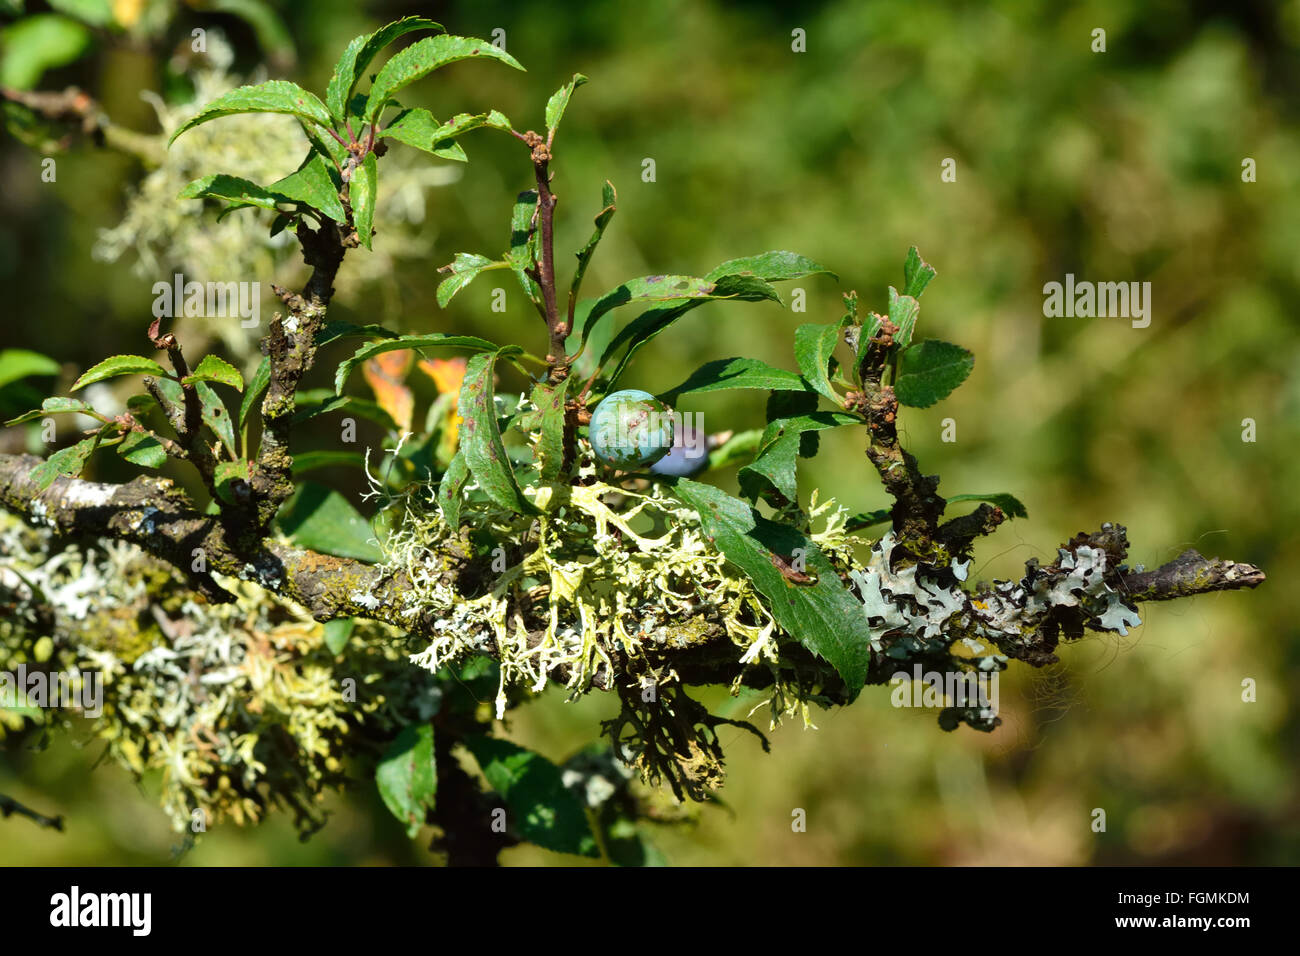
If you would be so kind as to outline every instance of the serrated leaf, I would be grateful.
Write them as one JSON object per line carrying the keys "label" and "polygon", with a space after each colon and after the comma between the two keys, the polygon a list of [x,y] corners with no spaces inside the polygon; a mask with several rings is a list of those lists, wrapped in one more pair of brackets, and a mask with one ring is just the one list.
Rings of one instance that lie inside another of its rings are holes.
{"label": "serrated leaf", "polygon": [[575,794],[564,786],[561,769],[545,758],[508,741],[477,735],[466,735],[464,742],[482,770],[489,784],[506,803],[512,828],[523,838],[545,849],[596,858],[599,854],[584,807]]}
{"label": "serrated leaf", "polygon": [[373,153],[368,153],[362,164],[354,169],[349,191],[349,195],[353,216],[353,222],[359,239],[367,249],[371,249],[375,206],[377,193],[377,161]]}
{"label": "serrated leaf", "polygon": [[822,273],[837,278],[836,274],[814,260],[792,252],[781,250],[774,250],[754,255],[725,261],[707,274],[705,278],[716,279],[726,275],[753,275],[770,282],[788,281]]}
{"label": "serrated leaf", "polygon": [[337,222],[346,222],[346,212],[339,196],[339,187],[331,173],[337,174],[322,155],[313,151],[300,169],[269,186],[267,191],[278,197],[307,204]]}
{"label": "serrated leaf", "polygon": [[457,253],[454,262],[441,268],[440,272],[450,271],[451,275],[440,283],[437,289],[437,300],[440,307],[445,308],[457,293],[485,271],[510,267],[506,261],[495,261],[480,255],[468,253]]}
{"label": "serrated leaf", "polygon": [[254,406],[262,397],[269,386],[270,380],[270,357],[263,357],[243,397],[240,408],[237,426],[240,430],[244,429],[249,420],[249,416]]}
{"label": "serrated leaf", "polygon": [[132,355],[116,355],[101,361],[81,375],[72,386],[71,391],[76,391],[98,381],[129,374],[141,374],[159,376],[165,376],[166,372],[161,365],[149,358]]}
{"label": "serrated leaf", "polygon": [[191,374],[182,379],[182,384],[193,384],[199,382],[215,382],[231,386],[242,393],[244,386],[243,377],[236,368],[216,355],[209,354],[204,357],[196,368],[192,370]]}
{"label": "serrated leaf", "polygon": [[602,191],[603,208],[594,218],[594,232],[584,247],[575,254],[578,260],[570,291],[570,302],[575,302],[588,265],[604,233],[616,210],[617,198],[616,191],[611,182],[605,181]]}
{"label": "serrated leaf", "polygon": [[587,76],[576,72],[568,83],[553,94],[548,101],[545,112],[545,120],[548,130],[552,134],[561,121],[574,90],[587,82]]}
{"label": "serrated leaf", "polygon": [[542,383],[534,387],[532,401],[540,409],[540,440],[537,446],[537,453],[542,481],[554,481],[561,475],[564,453],[564,440],[566,411],[565,407],[568,387],[573,378],[569,378],[558,385],[552,386]]}
{"label": "serrated leaf", "polygon": [[59,364],[51,358],[29,350],[18,349],[6,349],[0,352],[0,387],[29,376],[46,376],[58,374],[60,368]]}
{"label": "serrated leaf", "polygon": [[436,143],[445,142],[473,129],[486,127],[508,132],[513,130],[513,126],[505,115],[496,109],[480,114],[461,113],[454,116],[448,122],[437,127],[432,134],[432,140]]}
{"label": "serrated leaf", "polygon": [[370,89],[366,119],[372,123],[376,121],[387,103],[398,91],[443,66],[456,61],[472,58],[493,58],[522,71],[523,67],[509,54],[486,41],[476,38],[441,35],[422,39],[394,55],[380,71]]}
{"label": "serrated leaf", "polygon": [[[675,495],[699,513],[703,528],[731,563],[744,572],[767,600],[769,609],[780,626],[814,653],[828,661],[840,675],[853,696],[865,683],[870,657],[871,632],[861,604],[840,581],[838,573],[813,542],[790,525],[773,522],[757,514],[748,504],[711,486],[686,479],[677,480]],[[773,560],[773,555],[788,563],[798,551],[802,554],[806,574],[815,580],[808,584],[789,580]]]}
{"label": "serrated leaf", "polygon": [[32,410],[6,422],[6,426],[12,426],[43,417],[50,414],[73,413],[94,414],[94,409],[88,404],[80,400],[65,397],[56,396],[44,400],[40,409]]}
{"label": "serrated leaf", "polygon": [[75,476],[80,473],[86,461],[99,442],[99,434],[80,440],[75,445],[56,451],[30,471],[28,476],[36,485],[39,492],[48,489],[59,476]]}
{"label": "serrated leaf", "polygon": [[948,504],[973,501],[991,503],[998,507],[1010,518],[1028,518],[1027,509],[1016,497],[1007,493],[993,493],[991,494],[963,494],[950,497],[946,499]]}
{"label": "serrated leaf", "polygon": [[537,510],[523,495],[516,480],[500,434],[494,397],[493,376],[496,359],[504,354],[503,350],[476,354],[469,360],[464,380],[460,389],[458,411],[463,421],[460,427],[460,442],[469,469],[482,490],[496,503],[517,513],[532,514]]}
{"label": "serrated leaf", "polygon": [[905,261],[904,272],[905,277],[904,294],[918,299],[929,283],[937,274],[935,269],[928,263],[922,260],[916,246],[911,246]]}
{"label": "serrated leaf", "polygon": [[387,138],[423,150],[441,158],[461,162],[467,162],[467,156],[459,144],[440,135],[443,127],[428,110],[420,108],[402,110],[379,134],[379,138]]}
{"label": "serrated leaf", "polygon": [[134,464],[155,469],[162,467],[167,459],[167,455],[161,443],[153,436],[143,432],[131,431],[117,447],[118,454],[124,459]]}
{"label": "serrated leaf", "polygon": [[335,378],[335,391],[340,394],[352,370],[362,362],[384,352],[402,349],[413,349],[417,351],[428,348],[441,348],[452,347],[469,349],[482,352],[496,351],[499,347],[492,343],[474,336],[461,336],[434,333],[425,335],[413,335],[401,336],[382,342],[370,343],[358,349],[353,355],[338,366]]}
{"label": "serrated leaf", "polygon": [[291,82],[283,80],[272,80],[256,85],[239,87],[224,94],[206,105],[193,117],[183,124],[173,133],[168,142],[168,147],[183,133],[201,124],[220,117],[242,113],[261,112],[291,114],[305,121],[328,128],[331,124],[329,112],[316,96]]}
{"label": "serrated leaf", "polygon": [[213,174],[193,181],[186,185],[177,196],[178,199],[196,199],[209,198],[227,201],[236,204],[236,208],[252,206],[268,209],[278,209],[278,204],[281,200],[264,187],[245,179],[224,174]]}
{"label": "serrated leaf", "polygon": [[847,320],[832,324],[806,324],[799,327],[795,334],[795,354],[802,375],[819,393],[842,407],[845,402],[830,383],[829,372],[835,349],[838,345],[840,333],[846,324]]}
{"label": "serrated leaf", "polygon": [[304,482],[286,504],[278,519],[280,529],[296,544],[302,547],[342,557],[348,557],[371,563],[383,561],[383,554],[373,540],[374,535],[368,522],[341,494],[315,482]]}
{"label": "serrated leaf", "polygon": [[892,285],[889,289],[889,319],[898,329],[893,338],[895,346],[900,349],[905,349],[910,345],[919,311],[919,304],[915,298],[904,295],[900,296]]}
{"label": "serrated leaf", "polygon": [[671,404],[683,395],[732,389],[753,389],[785,391],[807,391],[810,385],[800,375],[790,371],[770,366],[760,360],[740,357],[710,361],[694,371],[685,381],[661,394],[659,398]]}
{"label": "serrated leaf", "polygon": [[388,809],[406,828],[408,837],[414,838],[425,823],[427,812],[434,806],[437,787],[437,774],[433,727],[427,723],[405,725],[398,734],[391,747],[377,765],[375,776],[380,795]]}
{"label": "serrated leaf", "polygon": [[355,88],[373,59],[384,47],[405,34],[419,30],[444,30],[441,25],[421,17],[406,17],[388,24],[373,33],[359,36],[352,40],[338,61],[328,86],[326,100],[329,111],[339,121],[340,127],[346,119],[345,110]]}
{"label": "serrated leaf", "polygon": [[948,395],[966,379],[975,364],[972,352],[953,344],[936,340],[926,340],[905,350],[900,357],[894,389],[898,401],[905,405],[922,408],[931,406]]}
{"label": "serrated leaf", "polygon": [[437,502],[445,520],[452,529],[459,529],[463,489],[469,477],[469,469],[462,449],[454,455],[439,483],[437,490]]}
{"label": "serrated leaf", "polygon": [[233,423],[225,403],[215,391],[204,382],[196,382],[195,388],[200,400],[202,420],[217,436],[233,458],[236,454]]}

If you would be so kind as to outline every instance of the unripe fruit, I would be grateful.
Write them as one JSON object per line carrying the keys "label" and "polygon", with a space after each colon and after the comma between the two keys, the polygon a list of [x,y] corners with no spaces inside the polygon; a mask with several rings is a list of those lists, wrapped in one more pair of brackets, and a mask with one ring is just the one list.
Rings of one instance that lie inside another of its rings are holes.
{"label": "unripe fruit", "polygon": [[701,431],[683,421],[670,451],[651,466],[650,471],[655,474],[673,477],[690,477],[702,471],[708,465],[708,448]]}
{"label": "unripe fruit", "polygon": [[589,428],[589,438],[596,457],[607,465],[625,470],[645,466],[662,458],[672,448],[674,433],[674,413],[668,405],[641,390],[627,389],[608,394],[593,410]]}

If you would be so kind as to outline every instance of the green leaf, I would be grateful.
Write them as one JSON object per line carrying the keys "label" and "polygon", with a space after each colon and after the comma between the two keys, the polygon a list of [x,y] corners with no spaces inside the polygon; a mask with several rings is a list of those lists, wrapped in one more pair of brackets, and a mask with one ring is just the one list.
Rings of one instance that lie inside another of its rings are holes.
{"label": "green leaf", "polygon": [[543,311],[543,297],[539,284],[528,275],[529,270],[535,270],[537,265],[539,236],[533,222],[538,200],[537,190],[527,190],[518,194],[512,209],[510,251],[506,257],[522,289],[539,311]]}
{"label": "green leaf", "polygon": [[524,69],[512,56],[486,41],[476,38],[442,35],[422,39],[394,55],[380,71],[370,89],[366,119],[372,123],[376,121],[389,100],[401,89],[449,63],[475,57],[483,57],[497,59],[519,70]]}
{"label": "green leaf", "polygon": [[433,143],[445,142],[473,129],[486,127],[508,132],[513,131],[513,126],[505,115],[495,109],[481,114],[460,113],[456,115],[445,124],[438,126],[432,133]]}
{"label": "green leaf", "polygon": [[389,138],[401,143],[423,150],[441,158],[465,163],[468,158],[460,145],[439,135],[443,127],[428,110],[420,108],[406,109],[399,114],[378,134],[379,138]]}
{"label": "green leaf", "polygon": [[244,395],[241,403],[237,425],[241,431],[245,428],[249,420],[249,416],[254,406],[258,403],[269,386],[270,380],[270,357],[263,357]]}
{"label": "green leaf", "polygon": [[49,6],[56,11],[76,18],[92,26],[99,27],[110,27],[114,21],[113,10],[111,0],[48,0]]}
{"label": "green leaf", "polygon": [[63,16],[46,12],[24,17],[5,28],[0,34],[0,44],[3,48],[3,56],[0,60],[0,85],[22,90],[34,89],[46,71],[72,63],[83,55],[91,45],[92,33],[85,25]]}
{"label": "green leaf", "polygon": [[479,735],[467,735],[464,739],[465,747],[473,754],[489,784],[505,801],[513,828],[523,839],[550,850],[590,857],[599,855],[584,806],[574,794],[564,786],[561,769],[539,754],[526,750],[511,742]]}
{"label": "green leaf", "polygon": [[215,382],[228,385],[242,392],[244,388],[243,377],[234,366],[217,356],[209,354],[205,356],[191,374],[182,379],[182,384],[193,384],[199,382]]}
{"label": "green leaf", "polygon": [[832,324],[806,324],[799,327],[795,334],[795,354],[803,377],[822,395],[841,407],[845,403],[830,382],[829,373],[835,350],[838,344],[840,333],[848,320]]}
{"label": "green leaf", "polygon": [[616,210],[617,194],[611,182],[605,181],[602,192],[603,209],[594,217],[594,232],[584,247],[576,253],[578,262],[571,285],[570,301],[575,302],[588,265],[604,233]]}
{"label": "green leaf", "polygon": [[366,360],[382,353],[395,350],[412,349],[419,351],[426,348],[463,348],[483,352],[497,351],[498,346],[481,338],[470,336],[447,335],[442,333],[401,336],[381,342],[373,342],[359,348],[354,354],[339,365],[335,377],[335,391],[340,394],[348,377],[354,368]]}
{"label": "green leaf", "polygon": [[45,399],[40,409],[32,410],[6,422],[6,426],[12,426],[43,417],[50,414],[75,413],[94,415],[94,409],[86,403],[76,399],[55,396]]}
{"label": "green leaf", "polygon": [[[704,278],[717,281],[719,287],[714,291],[729,293],[740,301],[781,300],[770,282],[790,280],[813,274],[833,274],[811,259],[787,251],[772,251],[753,256],[729,260],[709,272]],[[625,327],[603,353],[599,364],[603,367],[626,346],[626,350],[608,381],[611,387],[621,376],[638,350],[692,309],[708,299],[689,302],[682,306],[649,310]]]}
{"label": "green leaf", "polygon": [[531,399],[541,411],[540,438],[537,448],[541,477],[543,481],[555,481],[560,476],[563,464],[567,390],[572,378],[567,379],[555,387],[542,383],[535,386]]}
{"label": "green leaf", "polygon": [[451,271],[451,275],[440,283],[437,289],[437,300],[440,307],[445,308],[457,293],[485,271],[511,267],[508,262],[491,260],[483,256],[469,253],[457,253],[454,262],[441,268],[439,272]]}
{"label": "green leaf", "polygon": [[377,162],[374,153],[368,153],[361,165],[354,169],[349,191],[354,223],[359,239],[367,249],[372,248],[372,237],[377,188]]}
{"label": "green leaf", "polygon": [[682,395],[731,389],[754,389],[788,391],[807,391],[810,385],[799,375],[784,369],[776,368],[756,359],[738,357],[711,361],[700,367],[683,382],[661,394],[660,398],[671,404]]}
{"label": "green leaf", "polygon": [[998,507],[1010,518],[1028,518],[1027,508],[1015,497],[1007,493],[995,493],[991,494],[965,494],[952,496],[946,499],[949,505],[960,502],[974,501],[991,503]]}
{"label": "green leaf", "polygon": [[427,812],[434,806],[437,787],[437,774],[433,727],[429,723],[408,724],[399,732],[392,745],[377,766],[375,776],[381,797],[392,814],[405,825],[408,837],[414,838],[425,823]]}
{"label": "green leaf", "polygon": [[948,395],[966,379],[975,364],[972,352],[953,344],[936,340],[927,340],[905,350],[900,357],[894,388],[898,401],[904,405],[923,408],[931,406]]}
{"label": "green leaf", "polygon": [[889,320],[899,329],[892,338],[897,349],[905,349],[910,345],[919,311],[919,304],[915,298],[906,295],[900,296],[892,285],[889,289]]}
{"label": "green leaf", "polygon": [[916,246],[911,246],[908,253],[904,268],[905,281],[904,286],[904,294],[918,299],[924,290],[937,273],[935,269],[928,263],[922,260]]}
{"label": "green leaf", "polygon": [[327,622],[323,626],[323,639],[326,646],[336,656],[343,651],[355,627],[356,621],[352,618],[337,618]]}
{"label": "green leaf", "polygon": [[33,351],[21,349],[6,349],[0,352],[0,387],[29,376],[46,376],[58,374],[60,365],[52,359]]}
{"label": "green leaf", "polygon": [[166,372],[158,363],[146,357],[131,355],[117,355],[101,361],[78,378],[71,388],[74,392],[92,383],[127,374],[142,374],[158,376],[165,376]]}
{"label": "green leaf", "polygon": [[463,420],[460,429],[460,442],[470,471],[486,495],[501,506],[522,514],[533,514],[536,510],[520,491],[502,441],[498,425],[493,386],[493,374],[496,359],[506,353],[502,351],[477,354],[470,358],[460,391],[458,411]]}
{"label": "green leaf", "polygon": [[716,279],[726,275],[753,275],[771,282],[792,280],[816,274],[825,274],[837,278],[836,274],[814,260],[789,251],[777,250],[725,261],[705,276],[709,279]]}
{"label": "green leaf", "polygon": [[740,469],[737,475],[742,494],[754,501],[761,494],[770,495],[769,489],[775,490],[787,502],[798,503],[796,479],[797,459],[805,450],[804,434],[843,426],[861,424],[861,419],[845,413],[827,412],[812,412],[807,414],[774,420],[765,430],[759,444],[759,450],[753,462]]}
{"label": "green leaf", "polygon": [[883,508],[868,512],[860,513],[846,520],[845,531],[854,531],[892,521],[892,508]]}
{"label": "green leaf", "polygon": [[320,153],[313,151],[299,170],[267,187],[269,192],[279,197],[309,205],[340,224],[347,221],[346,213],[339,196],[339,187],[334,178],[337,172]]}
{"label": "green leaf", "polygon": [[360,468],[364,467],[364,458],[359,452],[336,450],[314,450],[303,452],[298,452],[293,456],[292,473],[296,476],[318,468],[341,466]]}
{"label": "green leaf", "polygon": [[[709,485],[679,478],[675,488],[676,496],[699,513],[702,526],[730,562],[742,570],[767,599],[769,609],[780,626],[810,650],[827,660],[837,671],[854,696],[865,683],[870,657],[871,632],[862,605],[841,582],[837,572],[811,539],[786,524],[777,524],[757,514],[749,505]],[[789,563],[798,551],[803,555],[805,573],[814,580],[808,584],[789,580],[773,562],[773,554]]]}
{"label": "green leaf", "polygon": [[399,334],[376,324],[359,325],[339,320],[333,320],[326,323],[317,335],[315,343],[318,348],[337,339],[353,337],[378,338],[398,338]]}
{"label": "green leaf", "polygon": [[201,403],[201,419],[218,437],[233,458],[236,454],[233,423],[225,404],[218,394],[204,382],[196,382],[195,387]]}
{"label": "green leaf", "polygon": [[454,455],[439,483],[437,490],[437,502],[447,524],[454,529],[458,529],[460,524],[461,495],[469,476],[469,469],[462,449]]}
{"label": "green leaf", "polygon": [[545,112],[545,120],[550,136],[559,124],[566,110],[570,99],[575,89],[587,82],[587,76],[575,72],[570,82],[555,92],[548,101]]}
{"label": "green leaf", "polygon": [[31,470],[28,477],[36,484],[39,491],[47,490],[59,476],[74,476],[80,473],[87,459],[99,443],[101,437],[97,434],[80,441],[74,445],[55,452]]}
{"label": "green leaf", "polygon": [[222,501],[233,503],[237,500],[232,487],[233,483],[237,480],[247,483],[250,477],[250,462],[242,461],[222,462],[217,464],[214,470],[214,484],[217,495]]}
{"label": "green leaf", "polygon": [[338,121],[341,128],[346,118],[346,107],[357,84],[374,58],[384,47],[405,34],[419,30],[433,30],[441,32],[445,29],[433,21],[418,17],[406,17],[386,25],[373,33],[356,37],[350,43],[337,63],[327,89],[326,101],[330,112]]}
{"label": "green leaf", "polygon": [[707,471],[728,466],[742,460],[752,460],[759,447],[762,430],[752,429],[737,433],[720,446],[709,453]]}
{"label": "green leaf", "polygon": [[680,275],[653,275],[631,280],[602,295],[592,307],[583,330],[583,335],[589,335],[603,315],[615,308],[630,304],[672,303],[662,308],[672,309],[709,300],[735,298],[750,301],[761,298],[780,299],[775,290],[763,280],[751,276],[737,277],[729,275],[711,279]]}
{"label": "green leaf", "polygon": [[354,396],[336,396],[328,389],[299,391],[295,397],[296,411],[292,421],[297,424],[337,411],[347,412],[377,423],[386,430],[399,431],[397,424],[390,414],[375,401]]}
{"label": "green leaf", "polygon": [[280,202],[287,201],[285,197],[277,196],[264,187],[245,179],[224,174],[213,174],[193,181],[186,185],[178,195],[177,199],[198,199],[209,198],[227,201],[233,204],[232,209],[243,208],[251,206],[275,210]]}
{"label": "green leaf", "polygon": [[377,564],[383,560],[383,554],[373,540],[374,535],[368,522],[341,494],[315,482],[304,482],[286,504],[278,519],[280,529],[300,547]]}
{"label": "green leaf", "polygon": [[210,120],[239,113],[262,112],[291,114],[304,121],[328,128],[331,124],[329,112],[316,96],[291,82],[283,80],[271,80],[257,85],[240,87],[226,93],[209,103],[173,133],[168,142],[168,147],[184,132]]}
{"label": "green leaf", "polygon": [[154,469],[161,468],[167,460],[167,455],[161,443],[153,436],[143,432],[131,431],[117,447],[118,455],[131,463]]}

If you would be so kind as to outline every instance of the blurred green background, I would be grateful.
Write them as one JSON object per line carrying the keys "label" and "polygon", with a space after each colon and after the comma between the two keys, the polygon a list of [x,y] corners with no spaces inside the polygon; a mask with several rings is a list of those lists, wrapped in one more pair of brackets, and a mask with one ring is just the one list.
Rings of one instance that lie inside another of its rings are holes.
{"label": "blurred green background", "polygon": [[[1300,630],[1296,617],[1300,348],[1295,307],[1300,289],[1300,2],[872,3],[611,2],[410,4],[317,0],[276,4],[297,58],[274,33],[200,4],[164,12],[150,37],[98,29],[80,60],[45,73],[40,88],[83,85],[118,123],[149,133],[159,127],[142,89],[184,96],[183,54],[194,26],[223,31],[241,76],[270,61],[270,72],[323,91],[337,55],[353,36],[406,13],[429,15],[456,33],[490,38],[500,28],[527,75],[479,62],[449,66],[402,96],[440,116],[498,107],[520,128],[539,127],[546,98],[576,70],[592,80],[575,95],[556,144],[557,260],[586,240],[605,178],[619,189],[619,210],[586,278],[588,295],[644,273],[702,274],[724,259],[781,247],[821,260],[842,277],[805,280],[806,316],[767,305],[709,305],[644,350],[623,385],[662,390],[708,359],[745,354],[791,368],[795,326],[839,317],[841,293],[855,287],[869,308],[881,309],[910,243],[940,272],[923,299],[921,333],[974,349],[975,373],[950,400],[902,416],[906,441],[947,493],[1009,491],[1030,511],[978,547],[975,576],[1011,578],[1075,533],[1115,520],[1129,527],[1133,561],[1156,566],[1189,547],[1262,566],[1270,578],[1259,590],[1141,608],[1145,624],[1126,638],[1089,636],[1044,672],[1013,664],[1000,685],[1003,726],[991,735],[941,732],[931,711],[892,708],[887,688],[869,688],[854,707],[776,731],[770,757],[740,729],[728,733],[726,807],[706,807],[693,825],[660,829],[656,839],[672,864],[1283,864],[1300,862]],[[158,275],[141,275],[132,249],[110,263],[92,255],[98,231],[118,225],[144,168],[137,158],[82,145],[59,157],[57,183],[40,182],[40,154],[0,138],[0,281],[8,294],[0,346],[34,348],[80,369],[113,352],[140,350]],[[406,251],[369,274],[349,256],[333,316],[409,330],[470,332],[543,349],[543,331],[513,286],[504,315],[489,311],[494,273],[439,310],[436,268],[462,250],[496,255],[506,244],[510,203],[532,176],[518,143],[485,130],[462,141],[471,160],[455,184],[418,186],[421,215],[407,214]],[[0,761],[0,791],[69,821],[66,835],[0,820],[0,863],[166,863],[174,840],[156,803],[156,781],[139,785],[66,737],[42,755],[6,753]],[[255,829],[218,828],[182,859],[183,865],[428,862],[364,785],[335,801],[332,824],[304,845],[283,817]],[[1096,281],[1151,281],[1153,322],[1042,317],[1043,285],[1069,274]],[[554,692],[514,716],[509,735],[559,760],[589,741],[615,707],[599,697],[568,705]],[[802,482],[858,511],[887,504],[854,433],[826,435]],[[725,393],[696,403],[711,430],[762,424],[752,393]],[[574,862],[532,847],[505,852],[506,863]],[[256,332],[234,332],[236,358],[252,356]],[[284,253],[277,269],[299,282],[304,268]],[[731,717],[752,705],[708,694]],[[793,809],[807,810],[807,833],[791,832]],[[957,441],[940,441],[943,419],[955,419]],[[1093,808],[1106,810],[1106,832],[1092,832]],[[1245,157],[1257,163],[1257,182],[1241,181]],[[940,181],[944,159],[955,159],[956,182]],[[791,51],[794,29],[806,30],[806,52]],[[1106,52],[1092,52],[1094,29],[1106,30]],[[1256,702],[1242,702],[1244,679],[1257,682]],[[1245,418],[1256,422],[1257,442],[1242,442]],[[643,159],[655,160],[656,181],[642,182]],[[375,256],[387,254],[382,209]]]}

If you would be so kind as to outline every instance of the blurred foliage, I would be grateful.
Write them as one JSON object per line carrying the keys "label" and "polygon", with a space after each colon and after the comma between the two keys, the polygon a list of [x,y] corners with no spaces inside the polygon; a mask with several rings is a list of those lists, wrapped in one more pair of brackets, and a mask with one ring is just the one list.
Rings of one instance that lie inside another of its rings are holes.
{"label": "blurred foliage", "polygon": [[[619,4],[363,3],[294,1],[277,5],[298,52],[293,78],[320,89],[345,38],[406,13],[426,14],[465,36],[501,30],[528,75],[452,67],[405,99],[442,115],[498,106],[522,128],[539,126],[546,97],[578,69],[592,80],[576,94],[556,147],[557,248],[581,248],[608,177],[619,190],[620,212],[585,280],[591,295],[641,273],[692,273],[721,260],[770,248],[792,249],[828,264],[843,280],[807,279],[807,317],[762,304],[707,309],[656,341],[623,385],[660,392],[704,359],[744,354],[790,368],[793,325],[836,318],[842,291],[897,284],[898,251],[915,242],[941,273],[925,300],[928,333],[972,348],[977,365],[957,399],[903,414],[904,439],[948,492],[1006,489],[1024,501],[1031,515],[983,542],[972,575],[1016,578],[1023,562],[1108,519],[1128,525],[1136,560],[1154,566],[1190,547],[1263,566],[1271,579],[1259,590],[1144,608],[1145,625],[1127,639],[1089,637],[1045,673],[1012,667],[1001,683],[1002,728],[990,735],[939,732],[933,711],[895,710],[879,687],[814,730],[780,729],[769,757],[739,729],[730,735],[726,808],[705,808],[694,827],[656,836],[671,863],[1297,863],[1300,853],[1300,634],[1291,582],[1298,575],[1300,346],[1290,305],[1300,292],[1299,4],[1097,0],[1076,5],[876,2]],[[92,257],[98,230],[116,227],[144,170],[136,159],[83,146],[59,157],[57,183],[41,183],[39,156],[4,138],[0,279],[12,293],[1,346],[34,349],[82,370],[109,352],[140,350],[154,279]],[[456,187],[429,191],[421,238],[431,253],[396,261],[384,280],[344,284],[332,318],[503,339],[539,321],[511,289],[505,314],[489,311],[493,281],[477,283],[440,311],[434,270],[462,250],[500,247],[513,195],[530,183],[512,142],[467,138],[471,162]],[[165,862],[171,840],[166,822],[120,771],[91,762],[66,740],[40,756],[8,753],[0,763],[0,792],[69,821],[67,836],[6,820],[4,863]],[[139,91],[174,94],[191,27],[219,25],[230,37],[240,72],[267,62],[252,27],[238,17],[193,4],[145,39],[96,29],[88,55],[44,74],[41,89],[82,84],[119,124],[156,132],[158,119]],[[334,803],[335,823],[303,846],[283,817],[254,830],[215,829],[184,859],[185,864],[399,862],[430,859],[368,791]],[[1044,319],[1041,286],[1068,273],[1096,281],[1152,281],[1153,324],[1142,331],[1119,319]],[[511,738],[559,759],[580,749],[615,703],[596,697],[562,707],[558,693],[513,718]],[[826,440],[803,480],[860,512],[887,502],[848,433]],[[710,430],[761,425],[761,410],[737,393],[696,397]],[[532,847],[506,851],[507,863],[573,862]],[[713,691],[710,703],[739,718],[755,703]],[[791,832],[793,809],[807,810],[807,833]],[[1258,182],[1242,183],[1243,158],[1257,161]],[[1242,703],[1242,679],[1257,681],[1257,703]],[[1107,832],[1091,831],[1092,809],[1106,809]],[[1092,30],[1106,29],[1107,52],[1092,53]],[[807,53],[791,52],[793,29],[806,30]],[[939,179],[943,159],[956,159],[956,183]],[[956,420],[956,443],[939,440],[943,419]],[[1257,422],[1258,442],[1242,442],[1243,418]],[[641,181],[642,159],[655,159],[656,182]],[[120,478],[106,457],[96,478]],[[316,369],[324,386],[333,354]]]}

